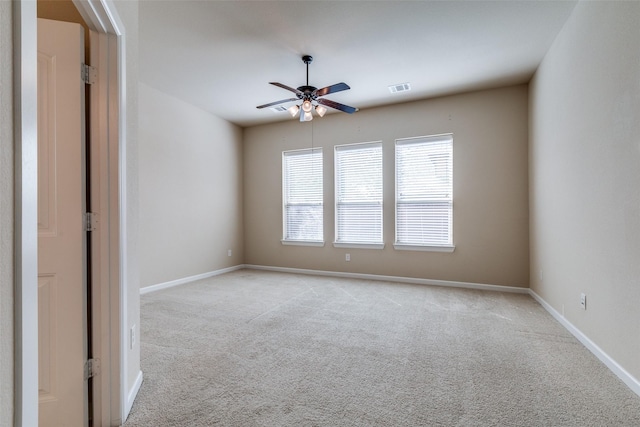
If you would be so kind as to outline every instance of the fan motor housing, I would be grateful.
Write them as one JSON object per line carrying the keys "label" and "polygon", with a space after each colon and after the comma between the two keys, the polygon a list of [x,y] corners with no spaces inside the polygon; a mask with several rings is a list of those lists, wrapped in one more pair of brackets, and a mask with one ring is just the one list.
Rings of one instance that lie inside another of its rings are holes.
{"label": "fan motor housing", "polygon": [[[298,97],[301,99],[304,98],[312,98],[312,93],[317,90],[317,88],[313,86],[309,86],[305,85],[306,86],[301,86],[296,89],[304,94],[303,95]],[[313,97],[314,99],[317,97]]]}

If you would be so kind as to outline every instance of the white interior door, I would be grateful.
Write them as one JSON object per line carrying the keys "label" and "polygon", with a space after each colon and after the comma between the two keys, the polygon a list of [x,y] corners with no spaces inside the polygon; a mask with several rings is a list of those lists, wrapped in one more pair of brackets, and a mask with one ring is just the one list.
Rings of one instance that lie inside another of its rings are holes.
{"label": "white interior door", "polygon": [[85,147],[84,83],[81,78],[81,66],[84,56],[83,28],[78,24],[38,19],[38,285],[39,371],[39,426],[78,427],[87,425],[87,383],[84,378],[84,366],[86,358],[86,282],[85,237],[83,218],[85,206]]}

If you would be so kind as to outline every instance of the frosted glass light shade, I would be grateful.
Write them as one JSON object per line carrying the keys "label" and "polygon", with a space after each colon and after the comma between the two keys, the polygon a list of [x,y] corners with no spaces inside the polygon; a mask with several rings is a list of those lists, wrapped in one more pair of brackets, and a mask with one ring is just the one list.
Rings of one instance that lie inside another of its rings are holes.
{"label": "frosted glass light shade", "polygon": [[290,113],[292,117],[295,117],[298,113],[300,109],[299,106],[295,105],[292,106],[288,108],[288,112]]}
{"label": "frosted glass light shade", "polygon": [[317,113],[320,117],[323,117],[325,114],[327,110],[324,106],[321,105],[317,105],[315,109]]}

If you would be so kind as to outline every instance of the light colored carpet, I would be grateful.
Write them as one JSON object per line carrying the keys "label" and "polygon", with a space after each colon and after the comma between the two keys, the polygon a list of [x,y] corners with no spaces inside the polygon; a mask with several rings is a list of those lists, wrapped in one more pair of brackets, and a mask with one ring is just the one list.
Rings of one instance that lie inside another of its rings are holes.
{"label": "light colored carpet", "polygon": [[528,295],[242,270],[142,296],[141,346],[144,381],[125,427],[146,426],[569,426],[640,426],[640,398],[633,393]]}

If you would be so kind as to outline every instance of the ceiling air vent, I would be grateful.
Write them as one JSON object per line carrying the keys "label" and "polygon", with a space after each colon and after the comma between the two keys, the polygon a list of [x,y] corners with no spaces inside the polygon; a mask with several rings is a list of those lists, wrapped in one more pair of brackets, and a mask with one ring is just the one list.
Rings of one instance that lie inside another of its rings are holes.
{"label": "ceiling air vent", "polygon": [[287,108],[284,106],[273,106],[275,107],[271,107],[270,109],[275,112],[280,112],[287,111]]}
{"label": "ceiling air vent", "polygon": [[408,83],[402,83],[389,86],[388,87],[391,93],[395,93],[407,91],[411,90],[410,83],[406,82]]}

